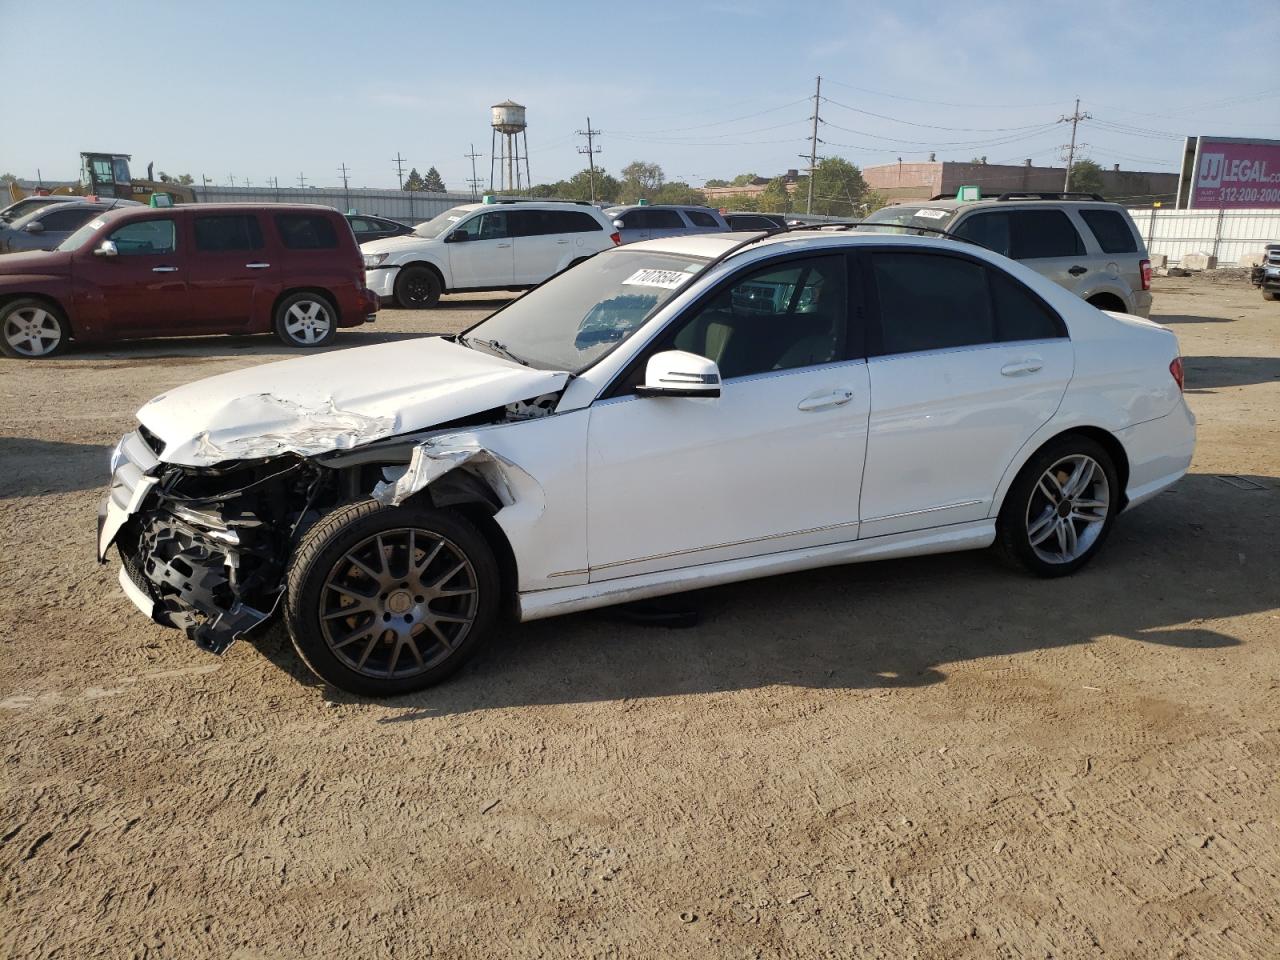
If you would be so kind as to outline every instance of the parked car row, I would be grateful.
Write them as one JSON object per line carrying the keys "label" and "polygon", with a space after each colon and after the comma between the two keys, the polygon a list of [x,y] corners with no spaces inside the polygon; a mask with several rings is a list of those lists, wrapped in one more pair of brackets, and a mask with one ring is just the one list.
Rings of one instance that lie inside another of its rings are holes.
{"label": "parked car row", "polygon": [[[11,253],[32,250],[53,250],[86,222],[101,212],[121,206],[143,206],[135,201],[107,200],[58,197],[38,197],[21,200],[0,212],[0,253]],[[12,213],[12,219],[4,215]]]}
{"label": "parked car row", "polygon": [[274,333],[287,345],[312,348],[330,343],[339,329],[374,321],[379,301],[366,287],[362,260],[351,229],[341,215],[328,207],[305,205],[201,204],[159,208],[136,205],[107,210],[95,205],[87,220],[52,251],[14,253],[0,258],[0,352],[10,357],[41,358],[57,355],[73,339],[82,344],[132,338],[224,333]]}

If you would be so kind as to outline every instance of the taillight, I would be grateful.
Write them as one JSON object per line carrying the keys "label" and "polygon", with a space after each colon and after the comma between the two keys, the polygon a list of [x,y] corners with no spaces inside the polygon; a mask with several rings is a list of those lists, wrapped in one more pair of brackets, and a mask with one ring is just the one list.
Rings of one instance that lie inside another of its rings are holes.
{"label": "taillight", "polygon": [[621,237],[619,232],[613,232],[610,237],[614,245],[621,245]]}
{"label": "taillight", "polygon": [[1171,361],[1169,368],[1171,375],[1178,385],[1180,392],[1184,390],[1184,369],[1183,360],[1180,356]]}
{"label": "taillight", "polygon": [[1148,259],[1144,259],[1140,261],[1141,281],[1142,290],[1146,291],[1151,289],[1152,270],[1151,261]]}

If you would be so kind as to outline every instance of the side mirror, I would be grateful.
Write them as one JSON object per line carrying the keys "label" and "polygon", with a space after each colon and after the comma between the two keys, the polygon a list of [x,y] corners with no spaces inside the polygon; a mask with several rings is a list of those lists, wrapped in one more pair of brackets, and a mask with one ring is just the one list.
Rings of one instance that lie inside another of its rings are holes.
{"label": "side mirror", "polygon": [[446,236],[446,242],[452,243],[468,241],[472,239],[471,235],[464,231],[455,231]]}
{"label": "side mirror", "polygon": [[647,363],[644,383],[635,390],[639,396],[653,397],[718,398],[721,394],[721,379],[717,364],[712,360],[689,352],[674,350],[658,353],[651,357]]}
{"label": "side mirror", "polygon": [[612,222],[614,227],[619,230],[626,229],[626,225],[622,219],[616,219]]}
{"label": "side mirror", "polygon": [[33,234],[39,234],[45,232],[45,228],[43,223],[39,221],[32,221],[23,228],[24,231]]}
{"label": "side mirror", "polygon": [[116,244],[110,240],[104,240],[94,251],[95,256],[108,257],[114,257],[118,256],[118,250]]}

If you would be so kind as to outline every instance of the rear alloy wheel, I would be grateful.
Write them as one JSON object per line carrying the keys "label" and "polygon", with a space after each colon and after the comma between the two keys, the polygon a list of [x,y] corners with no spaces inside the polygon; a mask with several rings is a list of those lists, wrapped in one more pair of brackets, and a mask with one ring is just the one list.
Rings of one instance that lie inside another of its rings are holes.
{"label": "rear alloy wheel", "polygon": [[34,299],[24,298],[9,302],[0,309],[0,352],[9,357],[28,359],[40,359],[52,356],[64,350],[69,339],[69,332],[65,319],[59,311],[49,303]]}
{"label": "rear alloy wheel", "polygon": [[1063,576],[1079,569],[1097,552],[1113,523],[1120,495],[1118,478],[1111,457],[1099,444],[1085,437],[1066,437],[1041,450],[1023,469],[1009,491],[999,517],[999,539],[1004,552],[1032,572],[1045,577]]}
{"label": "rear alloy wheel", "polygon": [[275,321],[275,334],[288,346],[315,347],[326,345],[336,337],[337,325],[335,311],[330,302],[319,293],[301,292],[285,298],[277,307]]}
{"label": "rear alloy wheel", "polygon": [[496,561],[486,541],[466,519],[452,512],[408,506],[387,507],[368,501],[340,508],[309,530],[290,565],[285,619],[296,650],[315,674],[337,687],[360,695],[391,696],[414,691],[443,680],[471,656],[491,631],[499,606],[500,583]]}
{"label": "rear alloy wheel", "polygon": [[399,306],[406,309],[426,309],[436,306],[442,293],[439,277],[430,268],[419,266],[411,266],[401,270],[396,280],[394,291],[396,300]]}

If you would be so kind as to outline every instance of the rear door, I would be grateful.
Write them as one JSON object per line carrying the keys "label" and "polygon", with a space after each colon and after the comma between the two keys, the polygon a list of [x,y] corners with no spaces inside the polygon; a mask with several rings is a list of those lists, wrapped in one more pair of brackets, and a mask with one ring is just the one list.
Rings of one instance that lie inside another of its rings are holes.
{"label": "rear door", "polygon": [[563,225],[559,220],[559,213],[555,211],[528,209],[515,209],[506,214],[514,245],[514,279],[516,284],[538,284],[557,271],[559,263],[566,253],[569,239],[561,230]]}
{"label": "rear door", "polygon": [[187,329],[189,305],[186,271],[187,259],[174,217],[161,215],[127,222],[106,236],[116,247],[117,256],[98,256],[86,246],[76,253],[75,269],[78,288],[96,291],[104,308],[104,331],[117,336],[178,335]]}
{"label": "rear door", "polygon": [[1145,247],[1130,218],[1122,210],[1106,207],[1082,207],[1074,211],[1091,234],[1107,263],[1107,270],[1117,276],[1130,292],[1142,290],[1142,274],[1141,263],[1147,256]]}
{"label": "rear door", "polygon": [[1068,290],[1078,295],[1099,278],[1099,264],[1089,256],[1083,239],[1069,216],[1062,209],[1047,207],[1003,210],[981,210],[967,216],[951,230],[954,235],[977,241],[988,248],[1017,260]]}
{"label": "rear door", "polygon": [[448,237],[448,246],[452,287],[457,288],[499,288],[515,285],[515,269],[514,246],[509,227],[509,213],[505,210],[490,210],[470,218],[455,228]]}
{"label": "rear door", "polygon": [[898,250],[863,253],[863,274],[872,316],[868,363],[871,397],[865,472],[861,495],[862,537],[870,537],[984,519],[991,514],[996,486],[1019,449],[1056,412],[1073,370],[1073,351],[1062,319],[1029,288],[1000,269],[959,253]]}
{"label": "rear door", "polygon": [[192,328],[212,332],[232,332],[244,329],[254,315],[255,304],[260,310],[267,310],[279,289],[280,263],[266,249],[263,226],[257,213],[215,214],[195,215],[188,216],[192,232],[191,255],[188,260],[188,279],[192,306],[190,323]]}
{"label": "rear door", "polygon": [[691,227],[682,216],[679,210],[672,209],[648,209],[643,211],[648,225],[649,238],[656,238],[686,233],[690,231]]}
{"label": "rear door", "polygon": [[694,232],[722,232],[726,230],[726,226],[719,223],[715,216],[706,211],[696,210],[686,210],[681,211],[691,224],[690,229]]}

